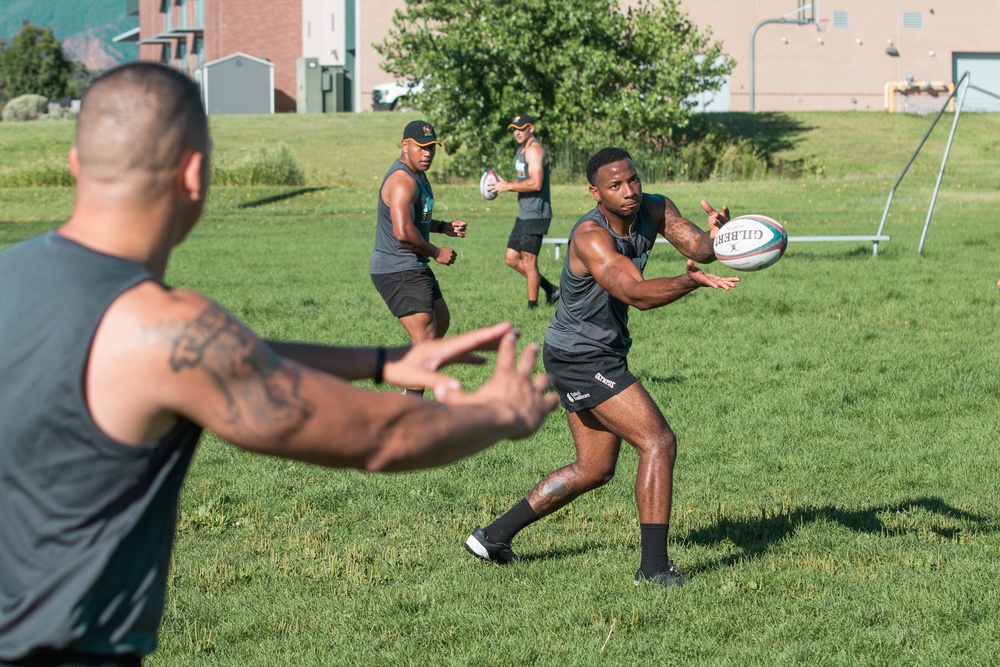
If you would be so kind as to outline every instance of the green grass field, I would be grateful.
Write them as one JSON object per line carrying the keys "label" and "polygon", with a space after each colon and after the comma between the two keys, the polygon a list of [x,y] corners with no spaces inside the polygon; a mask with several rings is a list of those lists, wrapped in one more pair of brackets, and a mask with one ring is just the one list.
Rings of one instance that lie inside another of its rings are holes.
{"label": "green grass field", "polygon": [[[1000,347],[995,340],[1000,304],[996,213],[1000,199],[1000,116],[964,115],[922,257],[916,251],[950,118],[935,133],[896,196],[878,258],[867,243],[793,244],[778,265],[747,275],[733,293],[699,291],[664,309],[631,314],[635,340],[630,362],[679,435],[670,555],[693,579],[683,590],[661,591],[631,585],[638,558],[638,530],[633,495],[636,455],[625,446],[615,480],[523,532],[515,545],[526,562],[503,569],[473,560],[461,547],[467,533],[517,502],[547,471],[571,461],[572,444],[563,414],[555,413],[530,440],[504,443],[448,468],[401,475],[363,475],[246,454],[207,435],[186,481],[160,649],[147,665],[980,665],[1000,663],[1000,456]],[[212,118],[217,156],[226,161],[248,147],[286,143],[307,171],[306,188],[216,188],[200,226],[174,256],[168,281],[208,293],[263,335],[353,345],[401,344],[406,338],[366,276],[378,182],[395,153],[404,115]],[[792,235],[874,233],[889,189],[931,119],[871,113],[805,113],[728,119],[768,140],[779,156],[820,161],[826,169],[821,180],[647,184],[646,191],[667,193],[694,221],[704,224],[698,199],[779,218]],[[552,310],[527,311],[522,280],[502,264],[503,248],[517,205],[510,195],[486,204],[471,183],[435,185],[438,216],[469,221],[456,266],[437,269],[457,333],[503,319],[513,319],[528,341],[541,341]],[[70,212],[73,192],[62,188],[0,189],[0,246],[60,223]],[[0,125],[1,170],[61,158],[71,141],[71,124]],[[581,185],[557,185],[552,235],[563,235],[593,203]],[[647,267],[648,278],[683,271],[681,256],[660,244]],[[455,371],[471,387],[482,381],[489,367]],[[539,261],[552,279],[560,269],[548,246]]]}

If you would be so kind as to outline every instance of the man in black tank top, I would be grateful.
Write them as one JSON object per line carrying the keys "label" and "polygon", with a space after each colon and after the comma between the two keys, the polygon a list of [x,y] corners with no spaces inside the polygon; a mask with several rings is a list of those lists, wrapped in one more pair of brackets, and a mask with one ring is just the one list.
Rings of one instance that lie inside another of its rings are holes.
{"label": "man in black tank top", "polygon": [[[141,62],[115,68],[95,80],[84,94],[68,161],[77,184],[72,215],[60,228],[0,250],[0,493],[0,667],[120,667],[136,665],[155,648],[164,605],[180,489],[203,427],[242,449],[324,465],[365,470],[401,470],[441,465],[474,453],[503,438],[521,438],[536,430],[558,399],[546,394],[546,376],[530,377],[539,348],[530,344],[518,363],[510,323],[400,349],[359,349],[264,341],[208,297],[163,284],[170,254],[198,222],[208,190],[210,143],[208,124],[198,87],[188,76],[160,64]],[[488,347],[498,348],[496,372],[478,391],[468,393],[438,369]],[[359,378],[434,389],[438,401],[423,401],[391,392],[362,391],[348,383]]]}
{"label": "man in black tank top", "polygon": [[[414,120],[404,127],[401,156],[390,167],[379,190],[375,241],[369,269],[373,283],[394,316],[398,318],[413,343],[443,337],[450,326],[450,313],[436,278],[428,265],[430,257],[439,264],[451,266],[459,256],[453,248],[435,246],[429,242],[430,233],[440,233],[452,237],[465,237],[467,224],[460,220],[447,222],[433,218],[434,199],[432,189],[426,175],[433,161],[439,142],[432,126],[424,120]],[[423,394],[422,387],[407,387],[403,393]]]}
{"label": "man in black tank top", "polygon": [[559,300],[559,288],[548,281],[538,270],[537,259],[544,236],[548,231],[552,216],[550,189],[550,166],[547,151],[535,136],[535,118],[528,114],[517,114],[508,126],[512,131],[518,147],[515,163],[516,181],[507,181],[500,178],[492,190],[498,193],[510,191],[518,193],[519,212],[508,241],[505,259],[506,264],[526,278],[529,308],[537,308],[539,287],[545,292],[547,305],[554,305]]}
{"label": "man in black tank top", "polygon": [[[521,529],[571,502],[574,498],[609,481],[613,477],[622,439],[637,449],[639,457],[636,491],[641,537],[641,558],[634,580],[664,586],[682,586],[687,578],[675,568],[667,553],[667,532],[670,518],[676,439],[664,416],[640,382],[629,372],[626,359],[631,343],[628,327],[628,306],[646,309],[664,306],[701,287],[731,289],[740,279],[705,274],[693,262],[714,262],[713,239],[729,218],[728,207],[716,212],[705,200],[700,203],[708,215],[708,232],[702,230],[682,216],[671,200],[659,195],[644,195],[638,174],[628,152],[617,148],[604,148],[591,158],[586,172],[597,207],[579,221],[570,234],[561,280],[561,300],[545,339],[544,364],[566,411],[577,454],[576,461],[545,476],[525,498],[486,528],[476,528],[466,541],[466,549],[479,558],[503,564],[518,559],[509,543]],[[658,232],[688,258],[685,275],[645,280],[642,273]]]}

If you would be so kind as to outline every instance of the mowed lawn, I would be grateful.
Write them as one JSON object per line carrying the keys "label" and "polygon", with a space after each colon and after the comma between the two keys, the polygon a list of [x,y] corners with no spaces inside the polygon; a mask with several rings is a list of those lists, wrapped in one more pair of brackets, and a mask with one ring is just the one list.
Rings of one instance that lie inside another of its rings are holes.
{"label": "mowed lawn", "polygon": [[[701,290],[661,310],[631,313],[635,343],[629,362],[679,435],[670,553],[692,583],[671,592],[632,586],[640,542],[633,497],[636,455],[624,445],[615,480],[526,530],[515,541],[524,563],[502,568],[475,561],[461,547],[467,534],[517,502],[547,471],[572,461],[573,449],[563,413],[554,413],[534,437],[498,446],[448,468],[400,475],[365,475],[250,455],[206,434],[186,481],[160,648],[147,665],[971,665],[1000,664],[1000,455],[1000,369],[997,214],[1000,197],[1000,117],[963,114],[922,256],[916,251],[951,118],[945,118],[896,194],[878,258],[867,243],[792,244],[779,264],[744,279],[732,293]],[[217,158],[236,161],[244,149],[286,143],[307,172],[302,188],[216,188],[199,227],[174,255],[167,281],[210,294],[264,336],[354,345],[400,345],[406,338],[367,276],[378,186],[409,115],[213,117]],[[780,158],[823,164],[820,179],[646,184],[646,191],[667,193],[694,222],[705,224],[698,201],[776,217],[794,235],[874,233],[891,186],[930,123],[930,117],[859,113],[731,115],[727,121],[767,140]],[[472,182],[435,184],[436,216],[470,222],[456,265],[436,269],[452,313],[454,334],[508,318],[524,331],[523,341],[541,341],[552,309],[526,310],[523,282],[501,259],[517,202],[509,194],[485,203]],[[56,225],[70,213],[73,192],[58,188],[0,189],[0,245]],[[71,140],[71,124],[0,125],[0,170],[60,160]],[[593,202],[583,184],[555,185],[553,235],[563,236]],[[656,246],[646,276],[679,275],[684,260],[668,246]],[[470,390],[485,379],[489,366],[454,370]],[[539,260],[544,274],[555,280],[560,267],[548,245]],[[706,271],[735,274],[714,263]]]}

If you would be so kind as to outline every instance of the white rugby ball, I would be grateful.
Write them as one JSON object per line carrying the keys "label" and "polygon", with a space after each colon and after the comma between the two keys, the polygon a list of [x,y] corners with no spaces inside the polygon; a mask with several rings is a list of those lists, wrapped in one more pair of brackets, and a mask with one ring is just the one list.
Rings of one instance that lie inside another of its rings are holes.
{"label": "white rugby ball", "polygon": [[494,170],[490,169],[483,173],[480,182],[480,191],[483,197],[487,200],[492,200],[497,197],[497,193],[490,190],[490,187],[498,182],[499,178]]}
{"label": "white rugby ball", "polygon": [[731,268],[743,271],[757,271],[771,266],[781,258],[787,245],[787,234],[783,226],[774,219],[761,215],[751,214],[733,218],[721,228],[714,240],[714,251],[717,258],[721,263]]}

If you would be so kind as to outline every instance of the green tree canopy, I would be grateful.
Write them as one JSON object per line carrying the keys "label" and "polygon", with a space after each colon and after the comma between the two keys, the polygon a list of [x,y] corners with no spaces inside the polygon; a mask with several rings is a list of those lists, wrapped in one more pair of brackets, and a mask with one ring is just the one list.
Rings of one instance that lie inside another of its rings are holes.
{"label": "green tree canopy", "polygon": [[72,72],[72,62],[65,56],[60,42],[56,40],[50,28],[40,28],[29,23],[25,23],[20,33],[13,38],[9,46],[0,55],[0,60],[7,97],[11,99],[26,94],[38,94],[53,100],[59,98],[69,93],[69,84]]}
{"label": "green tree canopy", "polygon": [[589,150],[607,143],[660,147],[671,144],[674,133],[685,126],[693,113],[692,95],[718,89],[733,65],[728,58],[720,58],[722,45],[711,40],[711,32],[699,30],[678,7],[678,0],[640,0],[638,5],[624,12],[614,0],[407,0],[406,8],[395,13],[389,37],[375,48],[385,59],[383,68],[401,80],[424,81],[423,92],[415,96],[415,103],[433,123],[460,171],[470,173],[499,159],[498,150],[509,153],[508,121],[517,113],[527,112],[539,119],[538,130],[545,141]]}

